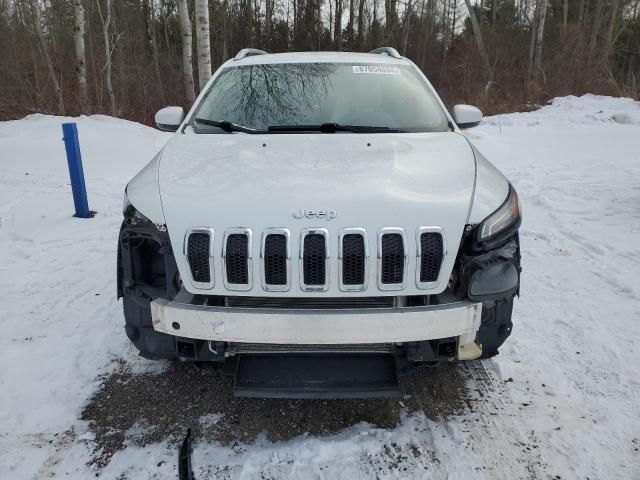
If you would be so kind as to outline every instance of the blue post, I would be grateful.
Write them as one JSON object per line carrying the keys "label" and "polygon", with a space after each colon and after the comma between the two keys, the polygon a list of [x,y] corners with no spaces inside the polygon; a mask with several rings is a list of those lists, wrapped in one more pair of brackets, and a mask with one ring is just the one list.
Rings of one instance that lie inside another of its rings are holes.
{"label": "blue post", "polygon": [[92,215],[89,210],[80,149],[77,130],[77,125],[74,123],[62,123],[63,137],[67,158],[75,209],[75,216],[81,218],[88,218]]}

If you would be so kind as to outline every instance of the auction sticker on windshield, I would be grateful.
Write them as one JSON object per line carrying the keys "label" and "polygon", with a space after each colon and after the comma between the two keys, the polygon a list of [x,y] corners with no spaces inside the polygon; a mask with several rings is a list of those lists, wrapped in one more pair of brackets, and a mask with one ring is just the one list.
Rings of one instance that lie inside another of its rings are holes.
{"label": "auction sticker on windshield", "polygon": [[393,75],[400,75],[400,69],[396,67],[382,66],[378,65],[358,66],[353,65],[353,73],[361,74],[362,73],[376,74]]}

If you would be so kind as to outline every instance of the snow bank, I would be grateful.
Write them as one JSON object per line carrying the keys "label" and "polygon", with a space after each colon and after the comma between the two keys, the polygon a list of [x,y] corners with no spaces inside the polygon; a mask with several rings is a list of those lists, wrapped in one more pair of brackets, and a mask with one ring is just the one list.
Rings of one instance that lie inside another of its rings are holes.
{"label": "snow bank", "polygon": [[[135,354],[123,334],[121,309],[115,298],[115,254],[124,187],[129,178],[148,162],[169,137],[139,124],[101,116],[72,118],[32,115],[21,120],[0,123],[0,322],[3,332],[0,342],[0,477],[27,478],[39,470],[63,433],[73,428],[81,407],[97,386],[99,375],[107,371],[118,359]],[[89,220],[75,218],[60,124],[74,120],[78,126],[90,207],[98,212],[96,218]]]}

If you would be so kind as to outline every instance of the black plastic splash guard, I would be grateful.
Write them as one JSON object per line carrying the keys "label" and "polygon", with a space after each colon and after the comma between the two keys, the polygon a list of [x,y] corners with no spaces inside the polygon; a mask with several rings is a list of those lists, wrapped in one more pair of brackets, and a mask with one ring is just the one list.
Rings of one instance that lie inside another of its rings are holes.
{"label": "black plastic splash guard", "polygon": [[400,394],[395,360],[391,354],[335,354],[239,355],[234,381],[234,395],[238,397],[269,398],[323,398],[327,399],[350,398],[396,397]]}

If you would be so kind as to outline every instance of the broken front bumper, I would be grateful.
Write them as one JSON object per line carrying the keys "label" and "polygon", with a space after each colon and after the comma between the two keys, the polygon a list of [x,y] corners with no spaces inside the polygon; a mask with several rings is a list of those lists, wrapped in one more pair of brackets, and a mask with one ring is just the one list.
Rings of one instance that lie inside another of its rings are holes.
{"label": "broken front bumper", "polygon": [[187,304],[158,299],[151,302],[152,323],[155,331],[175,336],[219,342],[270,344],[319,345],[364,344],[415,342],[453,337],[458,339],[457,360],[477,359],[482,353],[481,347],[474,342],[481,323],[482,304],[466,301],[443,305],[365,310],[308,310],[212,307]]}

